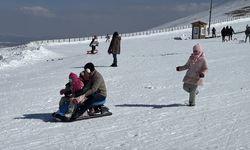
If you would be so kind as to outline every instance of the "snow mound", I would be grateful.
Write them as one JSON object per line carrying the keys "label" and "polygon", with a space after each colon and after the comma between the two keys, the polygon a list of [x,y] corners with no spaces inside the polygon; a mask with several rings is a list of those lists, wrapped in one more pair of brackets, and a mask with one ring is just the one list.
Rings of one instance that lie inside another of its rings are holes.
{"label": "snow mound", "polygon": [[0,69],[18,67],[25,64],[31,64],[48,57],[48,56],[55,55],[57,54],[48,50],[42,46],[39,46],[35,44],[31,43],[30,43],[26,45],[20,45],[20,46],[4,48],[0,49]]}

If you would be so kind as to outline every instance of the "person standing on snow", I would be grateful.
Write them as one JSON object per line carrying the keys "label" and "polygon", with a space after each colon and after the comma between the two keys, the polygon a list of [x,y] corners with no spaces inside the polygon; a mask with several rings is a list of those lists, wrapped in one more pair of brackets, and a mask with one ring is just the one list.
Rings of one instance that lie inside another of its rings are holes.
{"label": "person standing on snow", "polygon": [[193,52],[185,65],[176,67],[176,70],[179,71],[187,70],[186,75],[185,75],[183,80],[184,84],[183,85],[183,89],[189,93],[189,106],[195,106],[195,99],[196,95],[200,92],[197,89],[200,84],[201,86],[203,82],[202,78],[204,78],[208,68],[207,62],[205,58],[204,53],[200,45],[198,44],[197,44],[193,46]]}
{"label": "person standing on snow", "polygon": [[96,48],[99,44],[98,40],[96,35],[95,34],[91,41],[89,45],[92,49],[91,48],[91,53],[94,54],[95,52],[96,50],[97,52]]}
{"label": "person standing on snow", "polygon": [[225,42],[226,30],[226,28],[224,26],[223,29],[221,31],[222,42]]}
{"label": "person standing on snow", "polygon": [[247,38],[249,38],[249,43],[250,41],[250,28],[247,24],[245,32],[246,37],[245,38],[245,42],[247,42]]}
{"label": "person standing on snow", "polygon": [[114,32],[112,38],[110,45],[108,49],[108,54],[112,54],[113,56],[113,63],[112,63],[111,67],[117,67],[117,54],[120,54],[120,44],[121,38],[118,33],[119,32]]}
{"label": "person standing on snow", "polygon": [[216,36],[216,30],[213,26],[212,31],[212,37],[215,38]]}
{"label": "person standing on snow", "polygon": [[232,38],[233,34],[235,34],[234,30],[231,25],[229,28],[229,41],[234,39]]}

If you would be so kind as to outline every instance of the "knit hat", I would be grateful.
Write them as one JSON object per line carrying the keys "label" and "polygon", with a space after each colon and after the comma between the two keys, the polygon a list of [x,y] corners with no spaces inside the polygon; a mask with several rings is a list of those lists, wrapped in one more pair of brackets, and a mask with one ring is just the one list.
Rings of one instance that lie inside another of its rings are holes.
{"label": "knit hat", "polygon": [[199,52],[199,53],[203,51],[199,43],[197,43],[197,44],[193,46],[193,51],[195,51]]}
{"label": "knit hat", "polygon": [[90,62],[86,64],[85,64],[84,68],[85,70],[89,69],[91,73],[92,72],[95,70],[94,64]]}
{"label": "knit hat", "polygon": [[69,79],[74,80],[78,78],[78,76],[74,73],[71,72],[69,75]]}
{"label": "knit hat", "polygon": [[191,57],[191,61],[193,65],[194,64],[201,58],[204,57],[204,53],[199,43],[197,43],[197,44],[193,46],[193,52],[190,57]]}
{"label": "knit hat", "polygon": [[69,75],[69,79],[71,79],[72,80],[70,84],[71,84],[71,88],[73,94],[74,93],[82,89],[84,85],[82,81],[78,77],[76,74],[71,72]]}

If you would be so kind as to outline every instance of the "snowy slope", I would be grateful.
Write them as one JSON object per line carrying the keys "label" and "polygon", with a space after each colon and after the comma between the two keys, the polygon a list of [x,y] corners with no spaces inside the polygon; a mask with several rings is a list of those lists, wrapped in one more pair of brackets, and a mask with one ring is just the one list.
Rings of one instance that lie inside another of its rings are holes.
{"label": "snowy slope", "polygon": [[[50,45],[39,47],[34,45],[9,52],[1,49],[1,53],[4,57],[0,62],[0,107],[0,150],[53,150],[57,149],[68,150],[74,149],[99,150],[178,150],[250,150],[250,144],[250,85],[250,61],[250,43],[240,43],[244,38],[244,34],[235,34],[235,41],[222,43],[220,38],[203,40],[173,40],[174,37],[184,34],[188,35],[192,31],[189,29],[150,36],[145,36],[122,39],[122,51],[118,58],[118,68],[107,67],[112,63],[112,56],[107,54],[108,44],[101,40],[98,55],[85,55],[86,50],[90,49],[87,42],[59,45]],[[91,61],[96,65],[96,69],[103,74],[108,90],[108,99],[106,105],[114,112],[112,116],[69,123],[56,123],[51,121],[51,113],[57,110],[60,97],[59,91],[67,81],[68,73],[73,72],[78,73],[82,71],[84,64]],[[209,69],[204,86],[199,88],[199,93],[195,107],[182,106],[188,101],[188,94],[182,90],[182,78],[186,72],[176,72],[175,67],[186,62],[192,51],[192,46],[197,43],[201,43],[208,61]],[[246,24],[250,24],[250,18],[216,25],[218,32],[224,25],[232,25],[236,31],[241,31],[245,28]]]}
{"label": "snowy slope", "polygon": [[[118,68],[107,67],[112,63],[112,58],[106,52],[109,43],[100,42],[99,55],[85,55],[85,50],[89,49],[88,43],[47,46],[43,48],[57,54],[52,62],[46,58],[35,63],[14,68],[0,70],[1,75],[0,90],[1,119],[0,130],[0,150],[8,150],[27,149],[32,150],[42,149],[46,150],[61,149],[90,149],[96,150],[109,149],[113,150],[122,149],[141,149],[145,150],[159,149],[198,150],[203,149],[222,150],[250,149],[250,104],[249,100],[250,96],[249,62],[250,56],[249,43],[239,44],[239,40],[226,43],[222,43],[220,39],[175,41],[170,38],[179,33],[169,33],[155,36],[139,38],[128,38],[122,40],[122,52],[118,59]],[[108,88],[108,100],[106,104],[114,114],[107,117],[70,123],[57,123],[51,122],[50,113],[57,109],[60,97],[58,92],[67,81],[67,77],[70,72],[78,73],[83,70],[83,65],[90,61],[95,64],[97,70],[103,74]],[[192,108],[182,105],[188,101],[188,94],[182,90],[182,79],[185,72],[176,72],[174,67],[185,63],[191,52],[191,47],[198,42],[202,44],[209,64],[209,72],[204,86],[200,88],[200,93],[197,98],[197,106]],[[250,21],[233,24],[236,26],[243,26]],[[237,35],[238,40],[244,35]],[[57,56],[64,59],[58,61]]]}

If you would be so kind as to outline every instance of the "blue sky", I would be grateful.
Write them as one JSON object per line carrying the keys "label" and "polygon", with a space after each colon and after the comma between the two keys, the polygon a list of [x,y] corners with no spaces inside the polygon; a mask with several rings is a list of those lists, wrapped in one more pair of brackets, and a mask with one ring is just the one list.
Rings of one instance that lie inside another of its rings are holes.
{"label": "blue sky", "polygon": [[[56,38],[77,37],[90,36],[95,34],[100,35],[104,35],[107,33],[113,33],[114,30],[122,33],[129,32],[142,31],[191,14],[209,9],[210,0],[133,0],[0,0],[0,35],[12,35],[45,38]],[[213,0],[214,4],[223,2],[223,0]]]}

